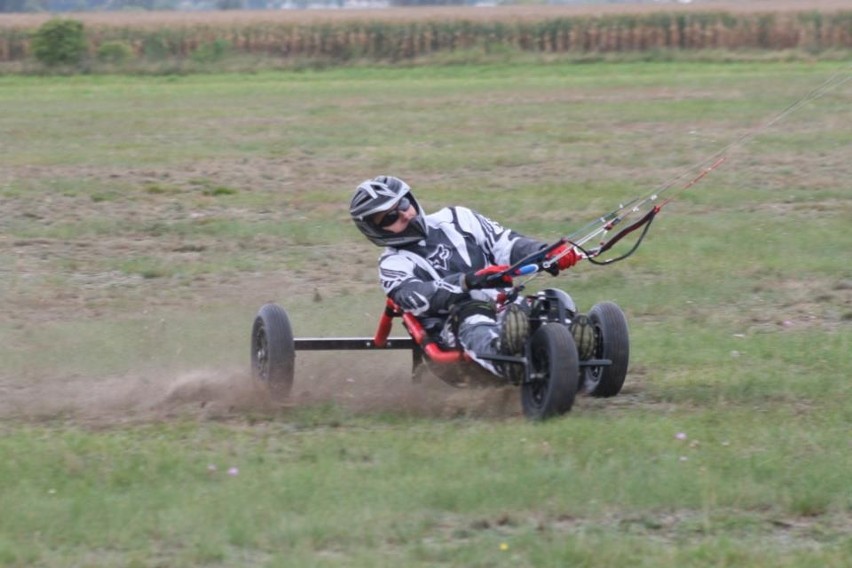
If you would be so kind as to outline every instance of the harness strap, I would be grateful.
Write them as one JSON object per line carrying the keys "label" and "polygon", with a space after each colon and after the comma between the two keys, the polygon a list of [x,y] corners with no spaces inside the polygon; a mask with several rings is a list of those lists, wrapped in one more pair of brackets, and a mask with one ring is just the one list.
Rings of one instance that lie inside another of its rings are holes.
{"label": "harness strap", "polygon": [[[597,249],[590,251],[585,250],[578,245],[573,245],[577,248],[585,255],[587,260],[593,264],[600,265],[604,265],[625,259],[633,254],[638,248],[650,228],[651,224],[663,205],[656,205],[651,209],[641,218],[621,231],[608,241],[603,244]],[[593,258],[607,251],[627,235],[642,227],[644,224],[644,229],[637,240],[629,251],[618,257],[602,261],[598,261]]]}

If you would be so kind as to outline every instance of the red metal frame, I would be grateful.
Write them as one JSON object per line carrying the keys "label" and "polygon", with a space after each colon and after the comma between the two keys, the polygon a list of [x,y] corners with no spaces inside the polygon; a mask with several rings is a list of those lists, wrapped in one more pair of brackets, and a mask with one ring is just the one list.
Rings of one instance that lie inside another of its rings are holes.
{"label": "red metal frame", "polygon": [[404,325],[416,344],[421,347],[430,360],[440,363],[456,363],[470,360],[470,357],[460,350],[444,350],[430,338],[417,318],[411,314],[403,311],[388,297],[384,312],[379,320],[379,324],[373,339],[373,344],[377,347],[385,347],[393,324],[393,318],[401,317]]}

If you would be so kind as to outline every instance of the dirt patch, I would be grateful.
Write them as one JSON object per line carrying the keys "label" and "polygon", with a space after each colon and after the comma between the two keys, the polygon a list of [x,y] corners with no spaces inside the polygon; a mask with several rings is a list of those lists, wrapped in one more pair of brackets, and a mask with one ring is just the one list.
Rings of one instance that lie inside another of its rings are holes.
{"label": "dirt patch", "polygon": [[635,536],[666,544],[682,544],[686,538],[695,541],[714,536],[727,522],[731,526],[740,526],[739,532],[743,535],[757,534],[762,541],[771,543],[780,550],[818,549],[828,542],[840,542],[850,530],[850,519],[843,515],[798,516],[783,516],[771,511],[741,511],[715,508],[711,516],[703,511],[682,510],[649,512],[638,514],[608,513],[593,517],[568,514],[526,516],[502,513],[493,517],[478,518],[472,521],[467,517],[446,515],[439,527],[442,539],[448,541],[467,540],[477,533],[490,533],[495,538],[504,539],[533,531],[550,538],[609,532]]}

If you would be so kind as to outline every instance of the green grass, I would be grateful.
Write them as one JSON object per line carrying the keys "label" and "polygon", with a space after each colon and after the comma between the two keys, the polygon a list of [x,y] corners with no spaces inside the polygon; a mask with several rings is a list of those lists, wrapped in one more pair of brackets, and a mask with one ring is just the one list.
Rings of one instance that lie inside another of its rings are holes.
{"label": "green grass", "polygon": [[852,551],[849,431],[852,369],[849,156],[852,117],[848,82],[733,149],[726,163],[664,208],[636,255],[606,269],[582,263],[567,274],[533,280],[530,290],[552,285],[568,290],[583,310],[602,300],[616,300],[628,314],[632,362],[623,394],[611,400],[579,399],[570,415],[542,424],[523,422],[516,404],[436,385],[410,386],[407,354],[300,355],[294,405],[273,405],[248,389],[248,331],[259,305],[272,300],[286,307],[298,337],[372,335],[383,305],[374,267],[379,250],[364,241],[348,219],[347,202],[357,182],[384,172],[409,180],[427,210],[460,202],[527,234],[548,239],[567,234],[630,197],[649,192],[756,128],[849,64],[827,62],[695,63],[681,62],[572,64],[567,62],[156,77],[0,77],[0,131],[10,133],[0,159],[0,497],[0,566],[735,566],[845,566]]}
{"label": "green grass", "polygon": [[[848,539],[842,519],[851,505],[842,471],[823,475],[835,465],[831,448],[844,425],[824,416],[798,418],[798,428],[791,432],[783,425],[794,417],[787,411],[734,411],[724,417],[706,410],[673,417],[642,411],[620,416],[572,416],[570,428],[558,420],[545,425],[511,424],[511,430],[494,423],[391,420],[333,415],[343,426],[325,426],[330,416],[294,413],[249,427],[181,424],[112,429],[95,435],[72,428],[21,427],[3,438],[2,450],[16,457],[2,465],[3,477],[18,480],[4,501],[22,514],[3,519],[7,558],[23,560],[43,542],[53,543],[61,559],[105,555],[133,552],[144,563],[163,555],[179,566],[236,561],[245,554],[271,564],[295,565],[318,562],[366,565],[385,555],[423,566],[441,560],[454,565],[512,564],[516,554],[530,563],[554,565],[579,556],[592,565],[604,566],[645,540],[642,562],[662,561],[671,554],[696,563],[719,563],[731,553],[756,566],[788,561],[786,551],[752,549],[757,542],[771,542],[789,519],[808,518],[801,540],[817,548],[808,553],[793,544],[792,551],[808,559],[839,563]],[[507,543],[511,554],[501,555],[499,543]],[[599,557],[592,552],[604,544],[607,552]]]}

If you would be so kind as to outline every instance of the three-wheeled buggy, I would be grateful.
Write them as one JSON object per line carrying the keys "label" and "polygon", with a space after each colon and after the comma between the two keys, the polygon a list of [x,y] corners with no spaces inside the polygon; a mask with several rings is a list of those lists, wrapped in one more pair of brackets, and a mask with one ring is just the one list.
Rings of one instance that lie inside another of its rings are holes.
{"label": "three-wheeled buggy", "polygon": [[[288,315],[282,307],[273,303],[263,305],[256,316],[251,330],[251,364],[254,377],[266,385],[274,395],[287,396],[292,388],[295,371],[295,355],[297,351],[344,350],[411,350],[414,378],[421,377],[424,367],[448,384],[455,386],[511,386],[520,387],[523,412],[529,419],[543,419],[564,414],[571,409],[578,391],[594,397],[612,397],[620,392],[626,376],[629,354],[628,326],[622,310],[614,303],[602,302],[593,306],[587,314],[580,314],[570,296],[560,289],[545,289],[540,292],[522,297],[519,302],[529,319],[529,331],[522,356],[491,355],[482,357],[492,360],[505,371],[501,378],[482,368],[460,349],[446,347],[438,337],[428,333],[416,317],[402,310],[389,298],[373,337],[295,338]],[[390,337],[393,321],[400,318],[408,337]],[[511,293],[498,302],[498,312],[512,299]]]}

